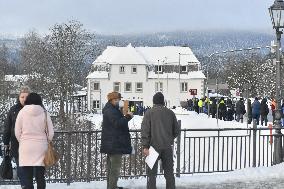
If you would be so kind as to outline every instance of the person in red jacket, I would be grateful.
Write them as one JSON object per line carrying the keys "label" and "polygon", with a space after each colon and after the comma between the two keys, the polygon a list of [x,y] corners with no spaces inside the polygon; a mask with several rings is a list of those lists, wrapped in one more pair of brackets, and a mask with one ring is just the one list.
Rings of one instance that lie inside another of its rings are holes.
{"label": "person in red jacket", "polygon": [[271,103],[271,107],[273,119],[273,123],[275,120],[275,114],[276,106],[276,102],[274,98]]}

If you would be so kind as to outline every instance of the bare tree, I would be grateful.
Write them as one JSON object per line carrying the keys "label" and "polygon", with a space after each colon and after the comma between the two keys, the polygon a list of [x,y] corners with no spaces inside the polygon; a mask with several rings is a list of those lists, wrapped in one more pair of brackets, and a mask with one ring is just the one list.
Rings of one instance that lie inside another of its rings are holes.
{"label": "bare tree", "polygon": [[86,62],[91,59],[94,50],[92,42],[94,41],[94,35],[92,35],[82,28],[82,24],[76,21],[70,21],[69,23],[57,24],[52,27],[48,36],[41,37],[34,32],[28,34],[23,41],[23,46],[22,55],[24,64],[25,72],[30,74],[30,85],[45,94],[47,99],[59,102],[59,114],[61,118],[61,123],[66,123],[66,113],[71,112],[72,102],[72,97],[74,93],[79,86],[84,84],[87,70]]}

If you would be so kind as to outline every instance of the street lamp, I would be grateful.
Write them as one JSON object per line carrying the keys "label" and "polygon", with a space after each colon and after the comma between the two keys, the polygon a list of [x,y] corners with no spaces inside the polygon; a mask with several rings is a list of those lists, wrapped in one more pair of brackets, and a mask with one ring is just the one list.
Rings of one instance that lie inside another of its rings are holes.
{"label": "street lamp", "polygon": [[281,71],[281,36],[283,32],[282,31],[284,27],[284,4],[283,0],[275,0],[273,5],[269,8],[269,11],[273,27],[276,31],[277,42],[276,43],[276,102],[275,119],[274,126],[276,130],[274,146],[274,158],[273,162],[274,164],[278,164],[282,162],[283,161],[282,156],[283,158],[282,149],[282,143],[281,122]]}

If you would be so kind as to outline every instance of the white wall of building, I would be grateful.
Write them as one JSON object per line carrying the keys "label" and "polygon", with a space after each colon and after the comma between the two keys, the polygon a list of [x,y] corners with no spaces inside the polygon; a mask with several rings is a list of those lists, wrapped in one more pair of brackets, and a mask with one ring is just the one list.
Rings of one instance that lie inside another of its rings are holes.
{"label": "white wall of building", "polygon": [[[147,79],[147,73],[145,65],[136,65],[137,69],[137,73],[135,74],[131,73],[131,69],[133,65],[124,65],[125,69],[125,73],[120,73],[119,70],[120,65],[112,65],[111,68],[110,78],[102,79],[88,79],[88,84],[89,88],[88,101],[90,111],[93,105],[93,100],[101,100],[103,106],[107,101],[106,95],[114,90],[114,82],[120,82],[120,92],[123,96],[123,100],[136,101],[143,101],[143,106],[152,106],[152,99],[153,95],[157,92],[155,86],[158,81],[163,82],[163,93],[167,101],[167,105],[171,107],[174,106],[180,106],[180,102],[193,97],[189,94],[189,89],[197,89],[197,96],[198,98],[202,97],[203,93],[203,87],[204,79],[181,79],[180,81],[181,83],[185,82],[188,83],[187,92],[181,92],[180,89],[179,78],[171,79],[167,79],[163,78],[157,79]],[[143,82],[143,92],[136,92],[135,84],[138,82]],[[131,92],[125,92],[125,82],[132,83],[132,88]],[[93,87],[95,82],[100,82],[100,90],[95,91]]]}
{"label": "white wall of building", "polygon": [[[100,101],[100,107],[96,107],[95,109],[100,110],[107,101],[107,93],[114,91],[114,82],[120,82],[120,88],[119,92],[123,95],[123,100],[136,101],[142,101],[144,106],[153,106],[152,100],[153,96],[156,92],[156,82],[163,82],[163,93],[169,107],[176,106],[180,106],[180,102],[193,97],[189,94],[189,89],[197,89],[197,93],[196,97],[201,98],[204,93],[204,83],[205,75],[200,71],[194,71],[182,73],[178,73],[176,71],[169,73],[156,74],[153,69],[153,66],[169,65],[182,66],[193,64],[200,65],[200,63],[194,55],[189,47],[178,47],[174,46],[168,47],[132,47],[131,44],[126,47],[107,47],[105,51],[94,61],[93,65],[98,68],[95,71],[89,74],[87,78],[88,82],[88,106],[89,110],[93,110],[93,101]],[[143,86],[142,92],[136,91],[136,82],[141,82]],[[181,93],[181,83],[187,83],[187,90]],[[125,91],[125,83],[131,83],[131,91]],[[94,90],[94,82],[99,82],[100,89]],[[137,73],[132,73],[132,68],[134,65],[137,69]],[[124,73],[121,74],[120,67],[124,65]],[[106,68],[98,69],[101,65]],[[152,70],[149,73],[147,66]],[[183,54],[187,56],[179,56],[179,54]]]}

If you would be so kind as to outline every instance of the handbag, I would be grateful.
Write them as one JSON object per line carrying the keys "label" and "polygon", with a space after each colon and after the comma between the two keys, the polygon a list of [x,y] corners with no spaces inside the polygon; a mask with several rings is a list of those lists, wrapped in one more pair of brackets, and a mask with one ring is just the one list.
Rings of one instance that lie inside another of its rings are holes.
{"label": "handbag", "polygon": [[59,156],[60,158],[59,154],[54,148],[52,141],[51,141],[48,139],[49,133],[47,121],[47,113],[45,110],[45,130],[47,138],[48,146],[47,152],[45,154],[44,160],[44,164],[47,168],[48,167],[55,165],[59,160]]}
{"label": "handbag", "polygon": [[8,151],[6,152],[4,152],[4,156],[2,162],[0,166],[0,175],[2,179],[11,179],[9,180],[13,179],[13,170],[11,161],[11,157]]}

